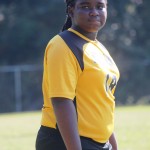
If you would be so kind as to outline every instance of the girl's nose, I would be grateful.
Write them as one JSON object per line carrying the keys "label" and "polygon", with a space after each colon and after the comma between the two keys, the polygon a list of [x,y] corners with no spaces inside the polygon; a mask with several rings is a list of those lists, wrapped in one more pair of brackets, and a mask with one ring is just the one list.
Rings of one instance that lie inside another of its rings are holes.
{"label": "girl's nose", "polygon": [[98,16],[99,15],[99,11],[95,8],[93,8],[92,10],[91,8],[89,15],[92,16]]}

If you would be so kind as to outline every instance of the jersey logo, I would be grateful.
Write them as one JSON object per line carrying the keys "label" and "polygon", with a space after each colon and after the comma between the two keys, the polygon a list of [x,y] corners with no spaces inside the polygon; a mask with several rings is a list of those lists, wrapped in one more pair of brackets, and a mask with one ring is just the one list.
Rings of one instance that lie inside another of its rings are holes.
{"label": "jersey logo", "polygon": [[106,77],[106,82],[105,86],[106,88],[106,92],[107,92],[111,91],[112,92],[115,88],[117,84],[117,80],[116,76],[113,75],[112,78],[108,73]]}

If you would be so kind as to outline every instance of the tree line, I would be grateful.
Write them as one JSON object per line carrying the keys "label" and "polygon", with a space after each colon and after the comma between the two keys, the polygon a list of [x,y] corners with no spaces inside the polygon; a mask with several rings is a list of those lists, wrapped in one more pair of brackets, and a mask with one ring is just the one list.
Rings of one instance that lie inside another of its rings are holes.
{"label": "tree line", "polygon": [[[114,59],[119,68],[121,75],[120,81],[118,83],[118,87],[116,91],[116,104],[134,104],[143,103],[147,104],[150,103],[150,93],[149,95],[150,88],[149,83],[150,85],[149,75],[150,77],[150,50],[149,52],[150,44],[149,37],[150,19],[149,14],[150,12],[149,7],[150,1],[146,0],[112,0],[108,2],[108,16],[107,23],[103,30],[99,32],[98,38],[107,48]],[[63,0],[43,0],[45,1],[37,0],[0,0],[0,66],[8,65],[29,64],[37,64],[41,65],[43,62],[43,58],[45,47],[48,42],[55,34],[59,33],[65,21],[65,5]]]}

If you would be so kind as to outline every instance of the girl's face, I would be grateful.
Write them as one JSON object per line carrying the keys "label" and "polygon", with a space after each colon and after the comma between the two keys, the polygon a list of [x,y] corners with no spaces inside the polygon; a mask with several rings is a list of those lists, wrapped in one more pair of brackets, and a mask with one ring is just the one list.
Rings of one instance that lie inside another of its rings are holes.
{"label": "girl's face", "polygon": [[88,32],[98,32],[105,24],[107,17],[107,0],[76,0],[75,6],[69,8],[69,14],[72,20],[72,26],[75,27],[81,28],[83,31]]}

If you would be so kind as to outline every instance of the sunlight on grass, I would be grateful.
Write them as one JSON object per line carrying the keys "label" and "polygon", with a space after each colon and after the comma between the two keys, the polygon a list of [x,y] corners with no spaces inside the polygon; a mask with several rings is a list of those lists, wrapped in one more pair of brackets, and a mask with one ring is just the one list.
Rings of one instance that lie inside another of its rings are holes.
{"label": "sunlight on grass", "polygon": [[121,107],[117,108],[116,115],[116,122],[115,129],[118,139],[120,150],[150,150],[150,110],[150,106],[137,106],[135,107]]}
{"label": "sunlight on grass", "polygon": [[[116,110],[116,117],[115,130],[117,137],[119,145],[119,150],[150,150],[150,106],[138,106],[134,107],[117,107]],[[23,113],[0,114],[0,150],[35,150],[35,141],[37,132],[40,126],[41,114],[41,112],[26,112],[24,113]]]}
{"label": "sunlight on grass", "polygon": [[1,121],[0,128],[0,150],[34,150],[35,140],[36,135],[40,125],[40,122],[41,114],[36,112],[33,113],[32,112],[28,113],[10,114],[0,115],[0,123]]}

